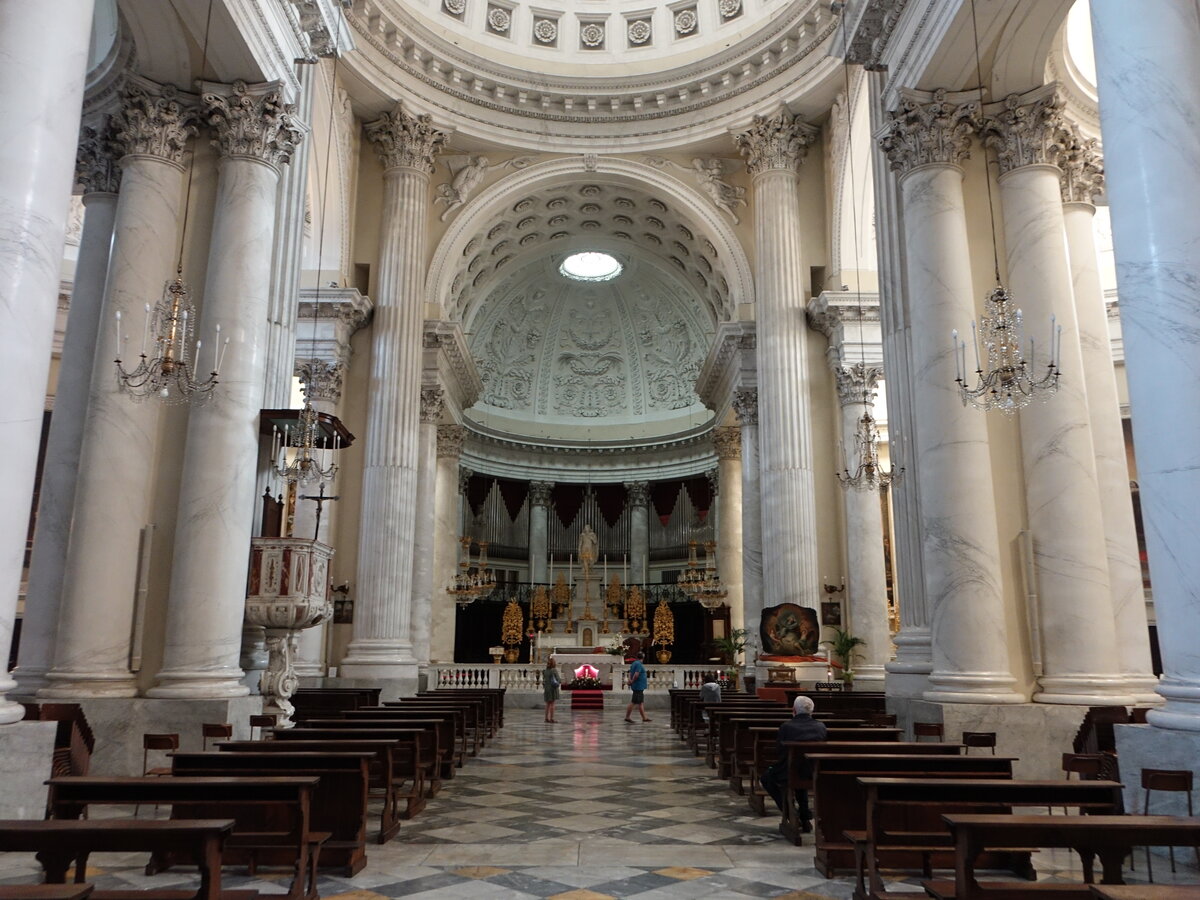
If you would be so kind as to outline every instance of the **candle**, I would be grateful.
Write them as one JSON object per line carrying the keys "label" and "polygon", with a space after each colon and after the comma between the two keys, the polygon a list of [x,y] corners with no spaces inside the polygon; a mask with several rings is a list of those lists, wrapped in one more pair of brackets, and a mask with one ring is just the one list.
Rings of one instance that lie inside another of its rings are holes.
{"label": "candle", "polygon": [[971,326],[973,346],[977,372],[982,371],[980,360],[979,351],[976,328],[976,324],[974,320],[972,320]]}
{"label": "candle", "polygon": [[956,380],[962,380],[962,374],[959,368],[959,350],[958,333],[957,329],[952,329],[952,346],[956,371]]}
{"label": "candle", "polygon": [[573,554],[569,554],[568,584],[573,583]]}
{"label": "candle", "polygon": [[603,578],[606,583],[607,581],[607,555],[605,553],[603,563]]}
{"label": "candle", "polygon": [[548,555],[548,582],[553,586],[553,554],[551,551]]}
{"label": "candle", "polygon": [[623,572],[623,582],[628,586],[628,558],[627,554],[623,554],[623,562],[622,566]]}
{"label": "candle", "polygon": [[149,304],[145,304],[145,316],[141,349],[141,355],[145,356],[150,316],[151,308]]}

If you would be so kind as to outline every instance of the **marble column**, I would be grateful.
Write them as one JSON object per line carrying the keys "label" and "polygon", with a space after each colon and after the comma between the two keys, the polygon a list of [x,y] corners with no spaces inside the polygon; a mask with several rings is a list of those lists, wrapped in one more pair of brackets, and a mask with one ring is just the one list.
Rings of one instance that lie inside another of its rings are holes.
{"label": "marble column", "polygon": [[438,425],[437,430],[437,460],[435,502],[433,521],[434,541],[433,553],[434,557],[433,592],[431,613],[430,662],[454,662],[456,604],[444,588],[452,583],[457,572],[462,495],[459,489],[459,463],[467,429],[459,425]]}
{"label": "marble column", "polygon": [[1035,359],[1026,360],[1037,378],[1046,371],[1051,316],[1062,331],[1058,366],[1065,373],[1053,398],[1026,406],[1019,412],[1027,517],[1031,532],[1042,639],[1042,672],[1034,702],[1092,705],[1132,704],[1118,660],[1105,537],[1090,428],[1090,419],[1063,217],[1057,161],[1065,127],[1053,84],[1023,95],[1012,95],[988,107],[980,129],[986,144],[996,150],[1010,290],[1025,314],[1026,336],[1035,338]]}
{"label": "marble column", "polygon": [[[345,367],[340,361],[330,364],[320,359],[295,359],[294,373],[307,385],[312,406],[317,412],[339,416]],[[318,504],[311,500],[298,500],[292,528],[292,535],[303,538],[315,537],[321,543],[332,546],[339,500],[326,500],[321,510],[319,526],[317,522]],[[294,665],[297,675],[304,677],[320,677],[326,674],[328,662],[326,658],[326,639],[330,620],[321,623],[298,633]],[[312,485],[301,494],[312,496],[319,491],[320,485]],[[327,485],[326,494],[336,497],[338,493]]]}
{"label": "marble column", "polygon": [[735,392],[733,406],[741,432],[742,568],[743,626],[761,642],[761,618],[763,606],[763,557],[761,499],[761,480],[758,447],[758,390],[740,390]]}
{"label": "marble column", "polygon": [[549,517],[552,500],[553,482],[534,481],[529,484],[529,527],[528,546],[529,580],[534,583],[548,583],[548,553]]}
{"label": "marble column", "polygon": [[625,482],[630,512],[630,551],[629,580],[630,584],[647,584],[649,577],[649,481]]}
{"label": "marble column", "polygon": [[262,401],[277,191],[281,169],[304,134],[277,84],[251,85],[238,81],[230,85],[204,85],[205,118],[215,131],[219,160],[216,198],[202,313],[197,334],[213,345],[218,324],[230,340],[214,398],[190,408],[175,534],[163,666],[148,696],[180,699],[233,697],[248,694],[239,665],[249,549],[258,490],[259,416]]}
{"label": "marble column", "polygon": [[145,321],[144,305],[156,303],[175,272],[184,188],[182,159],[189,137],[195,133],[194,96],[132,76],[123,89],[113,128],[123,150],[121,191],[117,202],[104,303],[94,356],[75,493],[75,502],[52,669],[38,697],[51,698],[134,696],[137,692],[135,673],[131,672],[131,635],[146,586],[140,583],[141,558],[152,551],[151,503],[161,407],[155,398],[138,403],[122,393],[113,370],[113,360],[119,357],[132,369],[139,347],[135,344],[118,347],[114,314],[123,313],[122,337],[137,340]]}
{"label": "marble column", "polygon": [[1093,220],[1096,211],[1091,201],[1103,186],[1102,163],[1093,140],[1083,138],[1075,131],[1058,163],[1062,169],[1061,192],[1083,367],[1081,373],[1087,385],[1087,399],[1107,551],[1108,572],[1116,631],[1118,660],[1128,691],[1139,705],[1158,704],[1162,700],[1155,691],[1158,681],[1152,670],[1145,598],[1129,481],[1129,472],[1105,299],[1101,284]]}
{"label": "marble column", "polygon": [[[877,486],[847,486],[843,493],[846,529],[848,621],[843,627],[865,642],[854,665],[855,681],[866,689],[883,690],[885,678],[884,665],[891,657],[891,642],[888,619],[881,497]],[[872,410],[882,369],[860,363],[848,367],[836,365],[834,369],[842,415],[841,442],[848,467],[856,467],[857,439],[861,418]]]}
{"label": "marble column", "polygon": [[[61,263],[79,119],[87,64],[93,4],[90,0],[67,0],[62,4],[10,3],[0,4],[0,107],[6,112],[0,120],[0,330],[4,352],[0,354],[0,382],[6,389],[3,422],[5,438],[5,508],[9,510],[0,533],[0,647],[10,648],[22,576],[30,505],[35,480],[55,322]],[[0,725],[22,720],[24,708],[3,696],[17,685],[5,667],[0,672]]]}
{"label": "marble column", "polygon": [[925,536],[923,565],[932,636],[932,670],[925,698],[936,702],[1017,703],[1027,699],[1014,690],[1016,680],[1010,670],[995,506],[986,418],[976,410],[964,407],[955,383],[950,331],[966,328],[975,315],[975,289],[970,272],[961,162],[966,156],[976,108],[965,96],[953,97],[940,90],[930,97],[907,92],[881,140],[892,170],[900,173],[909,297],[918,298],[911,309],[915,465],[924,476],[920,483],[921,533]]}
{"label": "marble column", "polygon": [[413,654],[419,664],[429,664],[432,603],[435,590],[434,573],[434,520],[436,495],[437,443],[437,429],[445,404],[443,388],[426,386],[421,389],[418,470],[415,515],[412,627]]}
{"label": "marble column", "polygon": [[[742,461],[741,457],[742,441],[741,429],[734,426],[714,428],[713,441],[718,461],[718,480],[720,488],[717,498],[718,567],[721,580],[728,591],[726,602],[730,609],[731,629],[746,629],[742,575],[743,559]],[[751,635],[758,636],[755,629]]]}
{"label": "marble column", "polygon": [[416,680],[416,667],[410,633],[413,592],[413,555],[416,521],[422,335],[429,184],[435,157],[447,137],[433,127],[428,116],[412,116],[399,106],[367,126],[367,137],[374,142],[384,165],[382,214],[373,334],[370,393],[365,450],[354,634],[340,673],[350,677],[390,677]]}
{"label": "marble column", "polygon": [[750,128],[734,137],[752,178],[756,257],[757,333],[763,533],[772,543],[764,549],[764,606],[790,602],[819,609],[820,583],[817,562],[817,535],[809,389],[805,293],[810,282],[801,247],[801,207],[797,190],[798,168],[817,131],[782,106],[773,116],[756,116]]}
{"label": "marble column", "polygon": [[1200,187],[1200,149],[1195,140],[1195,123],[1200,120],[1200,20],[1191,0],[1163,0],[1155,5],[1154,15],[1129,15],[1128,5],[1115,0],[1092,0],[1091,12],[1099,90],[1108,197],[1111,206],[1121,312],[1141,500],[1164,673],[1158,688],[1167,705],[1148,714],[1149,723],[1164,729],[1200,732],[1200,585],[1200,516],[1200,481],[1195,458],[1200,441],[1200,403],[1196,402],[1196,385],[1200,383],[1200,357],[1195,336],[1200,328]]}
{"label": "marble column", "polygon": [[108,267],[120,179],[119,159],[122,154],[109,120],[99,128],[83,127],[76,159],[75,182],[81,189],[85,210],[51,422],[46,446],[20,645],[19,667],[14,672],[23,695],[31,695],[46,684],[45,675],[52,663],[58,623],[83,434]]}

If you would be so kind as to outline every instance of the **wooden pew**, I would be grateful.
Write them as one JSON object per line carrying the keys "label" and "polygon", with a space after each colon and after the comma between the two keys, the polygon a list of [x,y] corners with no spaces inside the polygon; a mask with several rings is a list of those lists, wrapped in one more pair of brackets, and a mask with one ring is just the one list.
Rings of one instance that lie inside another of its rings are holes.
{"label": "wooden pew", "polygon": [[[1200,885],[1138,884],[1140,885],[1091,885],[1089,889],[1094,897],[1100,900],[1200,900]],[[5,900],[1,893],[0,900]]]}
{"label": "wooden pew", "polygon": [[709,767],[716,768],[718,777],[729,778],[729,752],[732,748],[733,738],[731,722],[752,723],[762,726],[778,725],[792,718],[791,710],[781,706],[747,708],[739,705],[714,704],[705,706],[704,711],[709,715],[709,723],[704,735],[706,739],[705,760]]}
{"label": "wooden pew", "polygon": [[47,883],[65,884],[68,869],[75,863],[78,883],[82,881],[88,858],[94,852],[147,852],[183,856],[193,859],[199,869],[200,885],[196,892],[155,890],[111,892],[95,891],[90,895],[95,900],[135,895],[146,900],[233,900],[235,895],[241,900],[251,900],[258,896],[256,891],[221,892],[222,846],[234,829],[234,820],[103,820],[87,821],[63,819],[24,820],[0,820],[0,852],[33,852],[43,867]]}
{"label": "wooden pew", "polygon": [[[476,755],[478,748],[473,742],[471,719],[480,711],[476,708],[471,710],[463,706],[441,706],[407,705],[402,707],[384,707],[360,709],[346,713],[344,717],[349,720],[359,720],[370,719],[394,721],[405,719],[427,720],[449,716],[453,723],[453,740],[449,743],[456,766],[462,767],[468,754]],[[330,720],[314,720],[313,724],[326,723]]]}
{"label": "wooden pew", "polygon": [[484,699],[490,723],[489,736],[493,737],[503,728],[504,720],[504,702],[506,689],[502,688],[492,689],[476,689],[445,689],[417,692],[417,698],[452,699],[457,696],[478,697]]}
{"label": "wooden pew", "polygon": [[[977,900],[985,897],[991,900],[1022,900],[1048,893],[1056,897],[1082,900],[1093,896],[1088,886],[1092,879],[1090,857],[1092,853],[1100,858],[1104,884],[1123,884],[1122,862],[1134,846],[1192,846],[1200,841],[1200,820],[1192,817],[1095,815],[1073,816],[1029,816],[950,813],[942,817],[954,839],[955,857],[955,881],[923,881],[926,892],[939,900]],[[982,887],[975,877],[975,859],[985,849],[1070,847],[1080,853],[1084,863],[1084,883],[1073,885],[1037,883],[989,882]]]}
{"label": "wooden pew", "polygon": [[[311,800],[319,779],[315,776],[245,777],[222,778],[61,776],[47,780],[49,816],[54,819],[80,819],[92,805],[147,806],[170,806],[172,820],[232,818],[235,824],[223,851],[224,864],[234,864],[247,857],[253,874],[257,854],[264,850],[286,854],[294,873],[288,898],[316,898],[316,866],[321,846],[330,836],[311,827]],[[147,875],[166,870],[178,862],[192,862],[190,857],[177,858],[155,854],[147,866]]]}
{"label": "wooden pew", "polygon": [[[383,713],[399,710],[410,712],[417,710],[434,712],[453,711],[462,713],[463,723],[464,748],[467,754],[475,757],[485,744],[489,730],[483,698],[464,698],[451,700],[414,697],[391,703],[373,709]],[[365,709],[349,715],[365,713]]]}
{"label": "wooden pew", "polygon": [[298,722],[310,718],[339,715],[346,710],[377,705],[381,688],[301,688],[292,695],[291,700],[295,708],[294,720]]}
{"label": "wooden pew", "polygon": [[724,699],[718,703],[712,703],[701,701],[698,696],[681,699],[683,729],[682,738],[688,747],[698,756],[702,753],[701,738],[707,740],[708,724],[704,717],[712,709],[729,710],[739,710],[748,712],[773,710],[788,711],[777,703],[749,698],[740,698]]}
{"label": "wooden pew", "polygon": [[[461,758],[463,752],[461,736],[457,732],[457,723],[453,715],[430,713],[420,718],[402,715],[386,719],[372,718],[315,719],[298,726],[294,729],[277,729],[273,732],[275,739],[286,740],[322,739],[311,734],[311,732],[380,731],[410,731],[414,730],[431,731],[436,733],[438,756],[438,778],[447,780],[454,777],[456,765]],[[285,732],[291,732],[296,737],[289,737]],[[387,735],[375,735],[376,740]]]}
{"label": "wooden pew", "polygon": [[0,900],[87,900],[94,890],[94,885],[87,883],[66,884],[6,885],[0,885]]}
{"label": "wooden pew", "polygon": [[[312,798],[312,828],[331,834],[323,846],[318,864],[321,869],[338,869],[345,877],[357,874],[366,864],[366,826],[368,811],[369,765],[375,754],[369,751],[308,752],[280,753],[212,751],[208,752],[175,752],[171,756],[174,775],[202,777],[217,776],[267,777],[280,775],[319,776],[319,781]],[[280,865],[279,860],[260,853],[262,862]]]}

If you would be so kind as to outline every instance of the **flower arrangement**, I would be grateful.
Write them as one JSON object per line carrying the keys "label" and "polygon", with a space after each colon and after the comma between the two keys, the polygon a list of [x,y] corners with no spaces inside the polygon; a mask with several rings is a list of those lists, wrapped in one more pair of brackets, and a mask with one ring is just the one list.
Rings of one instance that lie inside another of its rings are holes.
{"label": "flower arrangement", "polygon": [[604,648],[605,652],[614,656],[623,657],[625,653],[625,643],[627,639],[623,633],[617,633]]}
{"label": "flower arrangement", "polygon": [[599,689],[603,688],[603,684],[598,678],[584,677],[574,679],[563,687],[568,690],[581,689]]}

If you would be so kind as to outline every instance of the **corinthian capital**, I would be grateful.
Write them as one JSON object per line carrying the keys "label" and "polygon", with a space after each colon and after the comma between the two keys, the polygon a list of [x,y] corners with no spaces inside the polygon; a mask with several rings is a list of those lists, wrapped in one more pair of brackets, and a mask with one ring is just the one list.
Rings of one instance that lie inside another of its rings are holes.
{"label": "corinthian capital", "polygon": [[121,88],[121,107],[112,120],[115,138],[121,146],[124,155],[151,156],[179,166],[188,140],[197,130],[198,111],[194,96],[181,92],[173,85],[156,83],[138,76],[131,76]]}
{"label": "corinthian capital", "polygon": [[437,425],[437,457],[442,458],[458,458],[461,454],[466,437],[467,429],[460,425]]}
{"label": "corinthian capital", "polygon": [[649,482],[643,481],[637,481],[635,482],[625,482],[624,485],[627,491],[627,503],[630,508],[637,507],[646,507],[649,502]]}
{"label": "corinthian capital", "polygon": [[1062,102],[1055,92],[1055,85],[1051,84],[1022,95],[1012,94],[985,110],[985,116],[980,125],[980,133],[985,145],[995,149],[1001,175],[1027,165],[1045,164],[1057,165],[1069,135],[1062,111]]}
{"label": "corinthian capital", "polygon": [[736,459],[741,458],[741,429],[737,427],[719,427],[713,430],[713,444],[719,460]]}
{"label": "corinthian capital", "polygon": [[441,416],[445,403],[445,390],[439,386],[432,387],[422,387],[420,393],[420,420],[422,424],[436,424]]}
{"label": "corinthian capital", "polygon": [[426,114],[414,116],[406,113],[399,102],[394,109],[365,126],[367,136],[375,145],[385,170],[398,167],[416,168],[430,175],[433,171],[435,158],[445,144],[447,136],[432,125],[430,116]]}
{"label": "corinthian capital", "polygon": [[296,359],[294,365],[294,373],[305,387],[306,394],[311,400],[337,403],[342,395],[345,366],[340,362],[330,363],[318,358]]}
{"label": "corinthian capital", "polygon": [[1097,140],[1083,137],[1076,126],[1071,125],[1069,137],[1064,141],[1064,149],[1059,159],[1059,166],[1062,171],[1060,185],[1063,203],[1074,202],[1092,203],[1095,196],[1103,192],[1105,178],[1102,158],[1097,148]]}
{"label": "corinthian capital", "polygon": [[855,403],[870,403],[874,401],[879,380],[883,374],[882,368],[867,365],[860,362],[848,367],[835,366],[834,371],[840,403],[844,406]]}
{"label": "corinthian capital", "polygon": [[554,487],[554,482],[535,481],[529,482],[529,497],[531,506],[538,507],[550,507],[552,500],[552,491]]}
{"label": "corinthian capital", "polygon": [[773,170],[795,171],[805,156],[807,148],[816,137],[818,130],[794,116],[786,106],[782,105],[773,116],[755,116],[752,124],[748,130],[734,135],[734,140],[741,154],[745,158],[747,170],[752,174]]}
{"label": "corinthian capital", "polygon": [[216,139],[211,142],[222,158],[246,158],[255,159],[277,167],[288,163],[294,150],[305,134],[305,126],[294,116],[295,106],[282,102],[282,94],[278,83],[251,86],[239,80],[230,85],[211,85],[200,96],[206,108],[206,121],[216,130]]}
{"label": "corinthian capital", "polygon": [[758,425],[758,393],[756,389],[736,391],[732,404],[740,426]]}
{"label": "corinthian capital", "polygon": [[105,122],[98,128],[87,126],[82,127],[76,157],[75,184],[82,194],[101,193],[116,193],[119,189],[121,173],[118,163],[123,151],[117,139],[112,117],[106,117]]}
{"label": "corinthian capital", "polygon": [[953,99],[944,89],[933,92],[931,101],[923,101],[914,94],[904,94],[899,109],[890,112],[891,120],[879,142],[892,170],[904,174],[922,165],[937,164],[957,165],[969,156],[969,143],[979,104]]}

